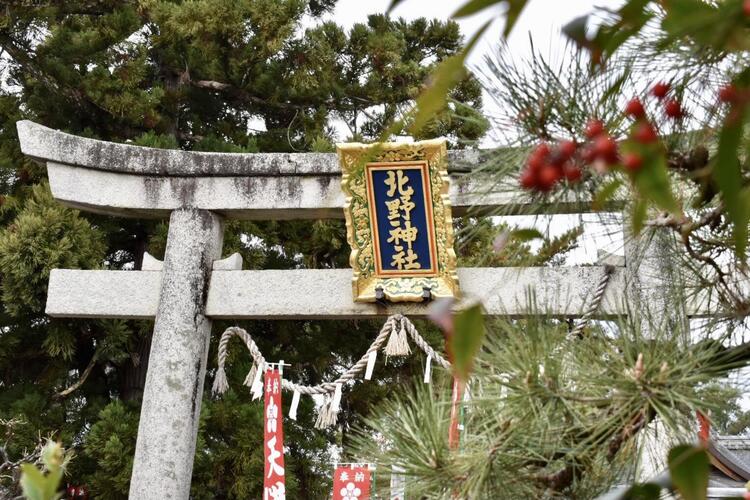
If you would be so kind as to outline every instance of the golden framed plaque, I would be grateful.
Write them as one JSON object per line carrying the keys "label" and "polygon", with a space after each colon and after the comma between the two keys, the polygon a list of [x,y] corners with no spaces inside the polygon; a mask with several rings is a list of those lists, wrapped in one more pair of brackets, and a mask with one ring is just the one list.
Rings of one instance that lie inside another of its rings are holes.
{"label": "golden framed plaque", "polygon": [[368,145],[357,143],[339,144],[337,148],[342,172],[342,188],[346,198],[344,210],[346,220],[348,241],[351,247],[350,263],[354,272],[352,284],[355,302],[371,302],[385,300],[393,302],[418,301],[441,297],[452,297],[458,295],[458,283],[450,202],[448,194],[449,185],[446,144],[444,140],[432,140],[405,144],[383,143]]}

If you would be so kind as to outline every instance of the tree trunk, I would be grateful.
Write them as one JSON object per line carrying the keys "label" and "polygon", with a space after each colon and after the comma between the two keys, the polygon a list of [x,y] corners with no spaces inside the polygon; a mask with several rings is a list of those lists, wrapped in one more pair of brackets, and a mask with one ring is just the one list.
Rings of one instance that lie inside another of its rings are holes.
{"label": "tree trunk", "polygon": [[140,401],[143,395],[151,345],[151,332],[142,337],[139,341],[135,352],[131,353],[131,358],[126,364],[123,371],[121,390],[121,399],[125,401]]}
{"label": "tree trunk", "polygon": [[[121,399],[128,401],[140,401],[143,395],[151,345],[151,339],[152,333],[150,328],[139,340],[135,350],[123,368],[121,387]],[[133,249],[134,270],[139,271],[142,269],[143,255],[146,250],[149,240],[149,236],[143,228],[139,225],[136,229],[136,236]]]}

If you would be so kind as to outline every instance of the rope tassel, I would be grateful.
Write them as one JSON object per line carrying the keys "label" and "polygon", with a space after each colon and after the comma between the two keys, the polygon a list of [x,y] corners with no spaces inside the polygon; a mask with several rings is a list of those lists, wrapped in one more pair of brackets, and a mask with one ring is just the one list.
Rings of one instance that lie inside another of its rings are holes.
{"label": "rope tassel", "polygon": [[388,356],[406,356],[410,354],[410,350],[407,338],[407,333],[403,317],[401,317],[391,331],[388,341],[383,352]]}
{"label": "rope tassel", "polygon": [[220,395],[225,393],[228,389],[228,382],[225,370],[223,365],[220,365],[217,370],[214,380],[212,388],[212,394],[216,395]]}
{"label": "rope tassel", "polygon": [[315,424],[315,429],[325,429],[332,426],[336,423],[337,415],[338,412],[333,413],[331,406],[332,401],[330,397],[327,397],[325,403],[321,407],[318,414]]}
{"label": "rope tassel", "polygon": [[342,384],[337,383],[333,394],[320,409],[315,425],[316,429],[324,429],[332,426],[336,424],[339,411],[340,411],[340,404],[342,393]]}

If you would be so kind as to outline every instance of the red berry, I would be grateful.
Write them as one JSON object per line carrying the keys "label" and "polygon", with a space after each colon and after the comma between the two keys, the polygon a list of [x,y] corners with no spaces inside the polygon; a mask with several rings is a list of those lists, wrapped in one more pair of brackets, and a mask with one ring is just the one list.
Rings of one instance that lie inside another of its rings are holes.
{"label": "red berry", "polygon": [[543,167],[540,171],[537,180],[536,187],[541,191],[546,192],[550,190],[556,182],[560,179],[561,175],[560,169],[559,169],[552,165],[548,164]]}
{"label": "red berry", "polygon": [[550,149],[549,145],[546,143],[542,142],[533,149],[532,155],[536,155],[540,157],[545,158],[549,155],[551,150]]}
{"label": "red berry", "polygon": [[538,172],[541,168],[547,161],[547,159],[550,153],[550,148],[546,143],[542,143],[535,147],[529,156],[527,162],[528,167],[535,172]]}
{"label": "red berry", "polygon": [[609,136],[600,136],[595,142],[594,145],[595,152],[597,157],[609,164],[617,163],[617,144],[615,140]]}
{"label": "red berry", "polygon": [[535,173],[529,169],[525,169],[521,174],[519,178],[519,182],[522,188],[529,190],[534,188],[536,186],[537,180]]}
{"label": "red berry", "polygon": [[658,99],[662,99],[666,96],[670,89],[670,84],[663,82],[655,84],[651,91],[652,95],[658,98]]}
{"label": "red berry", "polygon": [[585,136],[589,139],[593,139],[598,136],[604,132],[604,125],[602,121],[594,119],[588,121],[585,131]]}
{"label": "red berry", "polygon": [[721,102],[728,103],[733,103],[737,102],[739,95],[737,88],[733,84],[729,84],[719,89],[718,95]]}
{"label": "red berry", "polygon": [[643,144],[647,144],[655,142],[658,138],[656,131],[650,123],[646,122],[638,125],[633,134],[633,138],[638,142]]}
{"label": "red berry", "polygon": [[745,0],[743,4],[743,12],[746,17],[750,17],[750,0]]}
{"label": "red berry", "polygon": [[641,101],[637,98],[632,98],[627,104],[625,110],[626,114],[633,117],[637,119],[643,118],[645,115],[645,110]]}
{"label": "red berry", "polygon": [[562,156],[568,159],[572,157],[576,153],[577,146],[575,142],[571,140],[565,140],[567,141],[562,141],[558,143],[558,150]]}
{"label": "red berry", "polygon": [[581,157],[584,162],[584,163],[589,164],[593,162],[596,158],[596,152],[594,148],[590,146],[585,148],[584,148],[581,153]]}
{"label": "red berry", "polygon": [[528,169],[534,172],[538,172],[545,163],[546,162],[546,158],[540,156],[535,154],[533,154],[528,158],[527,163]]}
{"label": "red berry", "polygon": [[637,172],[642,167],[643,161],[642,157],[636,153],[626,153],[623,157],[623,164],[628,171],[633,172]]}
{"label": "red berry", "polygon": [[581,169],[577,165],[569,164],[565,164],[563,167],[563,173],[568,182],[573,183],[577,182],[581,179],[582,173]]}
{"label": "red berry", "polygon": [[683,111],[680,102],[675,99],[671,99],[666,102],[664,107],[665,113],[668,117],[676,119],[683,116]]}

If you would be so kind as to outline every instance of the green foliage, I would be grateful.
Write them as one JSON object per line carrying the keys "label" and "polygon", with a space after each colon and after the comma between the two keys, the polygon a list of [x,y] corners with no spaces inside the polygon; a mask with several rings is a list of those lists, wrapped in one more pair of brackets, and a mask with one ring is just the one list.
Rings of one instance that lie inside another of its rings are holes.
{"label": "green foliage", "polygon": [[[631,478],[638,444],[633,437],[655,417],[678,436],[692,436],[695,409],[711,407],[696,388],[733,368],[722,361],[716,344],[694,345],[686,332],[652,328],[650,338],[643,337],[636,323],[619,323],[614,336],[593,326],[582,339],[569,339],[567,324],[542,316],[519,320],[496,320],[490,324],[470,382],[471,401],[465,404],[466,419],[460,449],[449,450],[447,437],[450,390],[447,384],[426,388],[421,384],[381,406],[356,437],[357,457],[377,457],[378,465],[397,464],[405,469],[410,496],[431,498],[539,498],[546,496],[592,498],[608,490],[611,484]],[[694,469],[693,461],[705,460],[700,455],[685,457],[681,466],[673,459],[673,482],[681,492],[705,490],[706,475]],[[373,431],[383,436],[377,443],[371,439]],[[690,475],[690,484],[681,480]]]}
{"label": "green foliage", "polygon": [[668,455],[668,464],[671,480],[675,488],[685,500],[705,500],[707,496],[707,490],[709,482],[709,472],[710,466],[709,457],[705,448],[688,445],[682,445],[671,449]]}
{"label": "green foliage", "polygon": [[0,272],[2,276],[2,296],[5,309],[14,316],[42,311],[46,295],[46,288],[50,270],[54,268],[82,269],[94,269],[100,267],[104,252],[104,236],[75,211],[63,207],[53,199],[48,187],[43,184],[32,188],[30,195],[14,220],[0,232]]}
{"label": "green foliage", "polygon": [[427,122],[432,119],[441,109],[445,108],[449,92],[453,88],[466,78],[467,74],[464,64],[467,56],[489,26],[487,22],[470,40],[467,44],[458,54],[448,57],[438,65],[434,72],[430,85],[419,96],[416,101],[416,111],[411,126],[412,132],[417,134],[421,132]]}
{"label": "green foliage", "polygon": [[508,36],[512,30],[520,14],[528,0],[467,0],[453,15],[454,18],[458,18],[470,16],[488,8],[504,3],[507,7],[505,14],[505,19],[504,36]]}
{"label": "green foliage", "polygon": [[[712,172],[717,185],[723,196],[727,212],[734,225],[734,236],[735,246],[739,255],[744,257],[746,251],[748,238],[748,226],[750,222],[750,185],[745,185],[743,167],[739,154],[743,154],[750,145],[747,139],[743,140],[745,133],[746,125],[750,119],[750,111],[743,106],[733,111],[734,115],[727,118],[719,134],[718,143],[718,150]],[[750,67],[736,80],[744,87],[750,86]]]}
{"label": "green foliage", "polygon": [[[409,128],[413,134],[418,134],[423,131],[426,123],[434,118],[439,111],[444,108],[451,90],[466,77],[465,61],[468,55],[492,22],[492,18],[483,24],[472,36],[464,48],[457,54],[446,59],[437,66],[430,77],[430,84],[421,92],[416,101],[416,105],[412,113],[412,120]],[[473,15],[490,7],[501,4],[506,5],[504,35],[508,36],[528,0],[467,0],[451,17],[460,18]],[[403,0],[392,0],[388,10],[392,10]]]}
{"label": "green foliage", "polygon": [[21,464],[22,474],[20,482],[23,490],[24,497],[29,500],[56,500],[62,497],[62,493],[59,492],[64,471],[70,458],[59,443],[49,440],[41,450],[40,459],[43,469],[39,470],[32,464]]}
{"label": "green foliage", "polygon": [[462,310],[453,316],[453,330],[448,340],[448,350],[450,354],[454,372],[461,380],[466,381],[471,371],[475,357],[481,347],[485,334],[484,318],[481,304],[477,304]]}
{"label": "green foliage", "polygon": [[138,426],[139,410],[116,399],[100,411],[96,422],[87,433],[86,440],[78,460],[92,464],[96,464],[97,472],[83,478],[94,496],[106,496],[110,498],[127,498],[135,448],[135,442]]}

